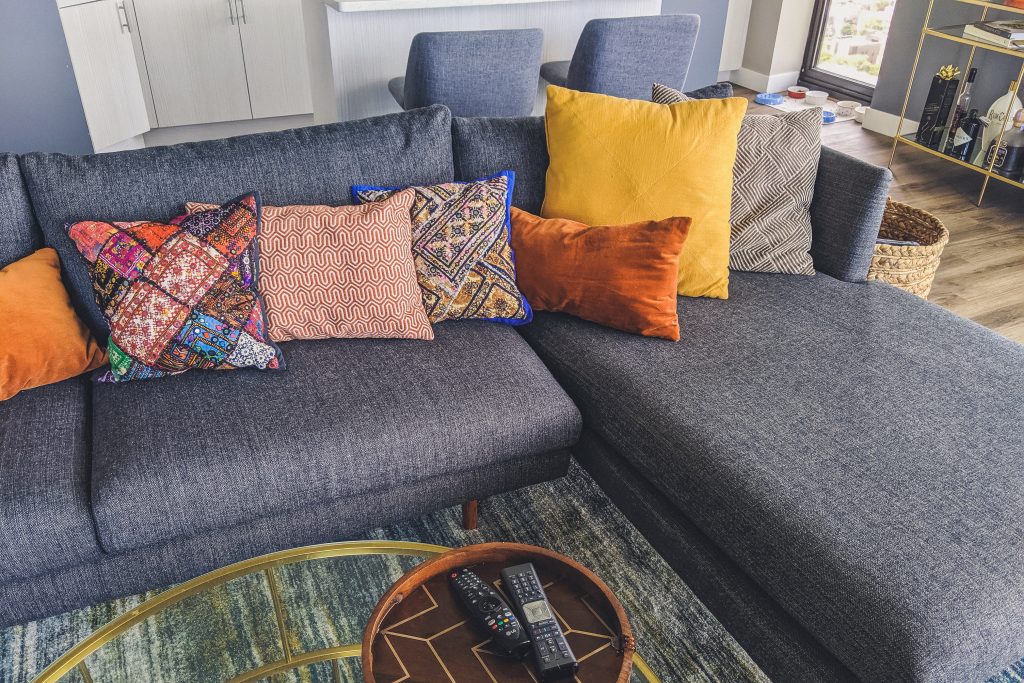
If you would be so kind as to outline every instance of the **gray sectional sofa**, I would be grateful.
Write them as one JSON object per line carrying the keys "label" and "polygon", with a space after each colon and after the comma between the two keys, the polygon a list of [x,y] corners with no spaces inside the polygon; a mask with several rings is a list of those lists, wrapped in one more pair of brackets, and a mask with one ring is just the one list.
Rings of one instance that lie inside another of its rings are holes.
{"label": "gray sectional sofa", "polygon": [[[92,385],[83,378],[25,392],[0,406],[0,623],[10,624],[180,580],[253,554],[352,535],[364,529],[561,475],[572,452],[775,681],[982,681],[1024,657],[1024,575],[1017,562],[1024,526],[1024,348],[892,287],[863,283],[890,181],[888,172],[825,149],[813,207],[815,277],[735,273],[729,301],[680,299],[682,341],[677,344],[623,334],[563,315],[542,313],[520,330],[488,323],[442,323],[433,342],[353,340],[287,343],[285,372],[202,373],[125,385]],[[517,172],[515,204],[536,212],[543,197],[546,150],[541,119],[453,119],[441,106],[390,116],[303,130],[81,158],[42,154],[0,157],[0,266],[47,242],[59,250],[69,282],[85,274],[61,227],[68,220],[90,217],[131,219],[172,217],[187,199],[218,201],[257,188],[267,203],[348,203],[351,183],[406,184],[476,178],[509,168]]]}

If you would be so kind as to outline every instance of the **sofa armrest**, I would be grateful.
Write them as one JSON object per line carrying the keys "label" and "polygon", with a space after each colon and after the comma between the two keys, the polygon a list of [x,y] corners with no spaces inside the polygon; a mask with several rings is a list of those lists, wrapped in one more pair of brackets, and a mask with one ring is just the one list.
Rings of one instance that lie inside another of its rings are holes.
{"label": "sofa armrest", "polygon": [[823,147],[811,210],[813,233],[811,252],[816,270],[848,282],[860,282],[866,279],[883,215],[892,178],[890,170],[869,164],[827,147]]}

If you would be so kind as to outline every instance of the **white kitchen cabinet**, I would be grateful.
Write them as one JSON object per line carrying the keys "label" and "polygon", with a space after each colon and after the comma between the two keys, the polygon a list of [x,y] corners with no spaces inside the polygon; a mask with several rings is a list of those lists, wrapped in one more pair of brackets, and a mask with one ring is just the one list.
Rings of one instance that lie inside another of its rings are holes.
{"label": "white kitchen cabinet", "polygon": [[94,150],[99,151],[148,131],[150,127],[134,51],[128,13],[123,2],[116,0],[94,0],[78,4],[63,6],[59,12]]}
{"label": "white kitchen cabinet", "polygon": [[301,0],[236,0],[236,14],[241,35],[253,119],[259,118],[305,114],[313,112],[307,63]]}
{"label": "white kitchen cabinet", "polygon": [[140,32],[158,126],[163,127],[237,120],[253,118],[234,0],[133,0]]}
{"label": "white kitchen cabinet", "polygon": [[134,0],[158,127],[165,127],[283,116],[312,112],[302,14],[299,0]]}

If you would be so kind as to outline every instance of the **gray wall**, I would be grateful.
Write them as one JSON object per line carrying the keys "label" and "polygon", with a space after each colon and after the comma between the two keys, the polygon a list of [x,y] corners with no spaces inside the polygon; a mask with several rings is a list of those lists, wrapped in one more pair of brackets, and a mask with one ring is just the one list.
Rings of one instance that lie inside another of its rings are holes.
{"label": "gray wall", "polygon": [[687,90],[699,88],[717,82],[728,9],[728,0],[663,0],[662,14],[697,14],[701,16],[701,26],[690,70],[684,86]]}
{"label": "gray wall", "polygon": [[[46,151],[80,154],[92,153],[92,147],[56,5],[55,0],[0,0],[0,150],[17,152]],[[663,0],[663,14],[694,13],[701,15],[702,25],[690,71],[685,86],[688,90],[717,82],[728,6],[727,0]]]}
{"label": "gray wall", "polygon": [[751,5],[749,28],[742,61],[744,68],[749,69],[757,73],[768,74],[772,73],[772,66],[776,45],[776,34],[779,29],[783,0],[754,0]]}
{"label": "gray wall", "polygon": [[[872,108],[898,116],[902,108],[922,26],[926,17],[928,0],[898,0],[873,101]],[[907,113],[908,118],[918,121],[933,76],[942,65],[955,64],[965,69],[970,48],[929,36],[926,41]],[[974,104],[984,113],[996,98],[1004,94],[1020,69],[1020,60],[1008,55],[1002,55],[978,50],[974,64],[980,69],[974,92]],[[980,8],[958,3],[940,1],[936,5],[930,25],[937,27],[971,22],[980,20]],[[990,12],[990,18],[1008,18],[1013,15]]]}
{"label": "gray wall", "polygon": [[84,154],[92,152],[91,143],[55,0],[0,0],[0,150],[17,152],[44,151]]}

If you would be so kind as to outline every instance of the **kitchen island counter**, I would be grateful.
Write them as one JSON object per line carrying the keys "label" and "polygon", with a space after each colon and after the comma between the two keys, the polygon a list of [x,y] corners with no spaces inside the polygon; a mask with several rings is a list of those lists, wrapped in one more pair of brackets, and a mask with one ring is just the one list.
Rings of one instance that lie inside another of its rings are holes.
{"label": "kitchen island counter", "polygon": [[[413,37],[422,32],[539,28],[545,32],[542,62],[570,59],[584,25],[593,18],[658,15],[661,11],[662,0],[303,0],[303,16],[316,124],[361,118],[401,111],[387,89],[389,79],[405,75],[406,64]],[[543,85],[538,76],[538,96],[534,114],[543,113]],[[483,59],[501,59],[501,55],[479,55]]]}
{"label": "kitchen island counter", "polygon": [[546,2],[567,2],[572,0],[323,0],[327,6],[341,12],[357,12],[407,10],[478,6],[521,4],[528,4]]}

